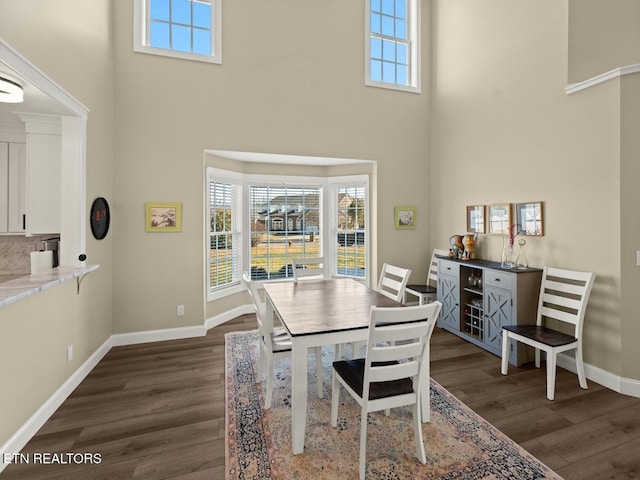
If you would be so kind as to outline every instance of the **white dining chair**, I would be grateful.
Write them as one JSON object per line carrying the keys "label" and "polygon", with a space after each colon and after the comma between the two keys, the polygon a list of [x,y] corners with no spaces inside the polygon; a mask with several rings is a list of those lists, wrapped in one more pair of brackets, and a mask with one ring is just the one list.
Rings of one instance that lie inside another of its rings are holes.
{"label": "white dining chair", "polygon": [[[243,272],[242,279],[252,300],[253,305],[255,309],[259,332],[260,342],[257,383],[262,382],[264,364],[267,364],[265,409],[270,409],[273,393],[274,362],[279,359],[291,357],[291,337],[283,326],[274,328],[273,318],[268,318],[266,314],[266,305],[261,300],[255,284],[247,272]],[[323,382],[322,351],[321,347],[315,347],[316,363],[317,391],[318,397],[323,398]]]}
{"label": "white dining chair", "polygon": [[[424,305],[401,307],[372,307],[371,312],[367,349],[365,358],[337,361],[333,362],[333,378],[331,412],[331,426],[337,426],[341,384],[361,407],[360,422],[359,476],[361,480],[365,479],[367,427],[369,413],[407,405],[412,407],[414,435],[416,454],[421,463],[426,463],[421,424],[421,402],[425,393],[429,398],[429,344],[433,329],[442,305],[438,301]],[[404,441],[390,436],[390,443]]]}
{"label": "white dining chair", "polygon": [[[514,340],[535,347],[535,366],[540,369],[540,351],[544,351],[546,355],[547,381],[547,399],[554,400],[557,353],[575,349],[575,363],[580,386],[584,389],[588,388],[584,368],[582,346],[582,333],[587,304],[595,278],[595,273],[566,270],[544,266],[538,305],[536,325],[511,325],[502,327],[502,347],[501,370],[502,375],[507,375],[508,371],[509,349],[510,341]],[[572,333],[568,334],[548,326],[550,320],[560,327],[561,324],[569,324]]]}
{"label": "white dining chair", "polygon": [[448,250],[440,249],[434,249],[428,267],[428,271],[426,284],[408,284],[405,289],[405,304],[408,296],[413,296],[418,298],[418,304],[424,304],[429,303],[437,299],[438,270],[439,266],[439,260],[438,256],[448,256]]}
{"label": "white dining chair", "polygon": [[301,279],[322,279],[324,275],[324,257],[297,257],[299,258],[292,258],[293,266],[294,281],[297,282]]}

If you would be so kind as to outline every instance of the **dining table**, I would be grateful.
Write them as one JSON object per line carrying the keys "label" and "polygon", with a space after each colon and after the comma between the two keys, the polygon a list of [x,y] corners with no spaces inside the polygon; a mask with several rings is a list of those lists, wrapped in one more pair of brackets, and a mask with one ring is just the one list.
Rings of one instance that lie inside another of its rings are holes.
{"label": "dining table", "polygon": [[[271,283],[264,283],[266,310],[266,314],[271,318],[276,315],[291,336],[292,342],[291,382],[292,438],[292,454],[303,454],[305,436],[308,386],[307,371],[308,349],[315,347],[367,341],[371,307],[397,307],[401,304],[352,278],[332,278],[332,279]],[[428,390],[422,390],[427,392],[426,400],[423,393],[423,415],[429,403]]]}

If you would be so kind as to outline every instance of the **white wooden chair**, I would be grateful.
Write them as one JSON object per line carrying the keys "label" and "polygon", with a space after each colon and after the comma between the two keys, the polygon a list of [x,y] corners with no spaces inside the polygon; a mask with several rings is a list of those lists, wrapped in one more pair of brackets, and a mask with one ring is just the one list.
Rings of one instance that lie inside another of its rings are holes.
{"label": "white wooden chair", "polygon": [[[546,352],[547,376],[547,399],[554,400],[557,354],[568,350],[575,349],[576,368],[581,388],[588,389],[584,368],[582,348],[582,337],[584,318],[589,297],[595,278],[594,273],[565,270],[544,266],[538,306],[536,325],[519,325],[503,326],[501,374],[506,375],[508,371],[509,347],[511,339],[535,347],[535,366],[540,368],[540,350]],[[569,323],[573,331],[570,335],[543,325],[550,319],[555,321],[558,326],[563,323]]]}
{"label": "white wooden chair", "polygon": [[[412,405],[415,446],[418,459],[424,464],[426,460],[421,427],[421,402],[424,391],[429,399],[429,341],[442,305],[438,301],[425,305],[402,307],[372,307],[371,314],[367,350],[365,358],[338,361],[334,362],[331,413],[331,426],[337,426],[340,391],[341,384],[361,407],[359,469],[360,480],[365,478],[367,420],[368,413],[408,405]],[[398,442],[402,440],[397,438],[392,440]]]}
{"label": "white wooden chair", "polygon": [[[260,338],[260,344],[257,383],[262,382],[264,364],[267,364],[265,409],[269,409],[271,405],[273,390],[274,364],[275,360],[291,357],[291,339],[285,327],[274,328],[273,318],[267,318],[265,304],[261,300],[255,284],[247,272],[243,272],[242,279],[252,300],[256,313]],[[322,352],[321,347],[315,347],[316,361],[317,391],[318,397],[323,398]]]}
{"label": "white wooden chair", "polygon": [[382,268],[377,288],[378,292],[398,302],[402,302],[411,271],[412,270],[399,267],[385,263]]}
{"label": "white wooden chair", "polygon": [[448,256],[448,250],[438,249],[434,249],[431,258],[428,268],[428,272],[426,284],[411,284],[406,286],[405,293],[405,303],[407,296],[416,296],[419,300],[419,305],[429,303],[436,300],[437,294],[438,268],[439,260],[438,256]]}
{"label": "white wooden chair", "polygon": [[299,258],[293,258],[293,265],[294,281],[297,282],[301,279],[312,278],[321,279],[324,275],[324,257],[303,257]]}

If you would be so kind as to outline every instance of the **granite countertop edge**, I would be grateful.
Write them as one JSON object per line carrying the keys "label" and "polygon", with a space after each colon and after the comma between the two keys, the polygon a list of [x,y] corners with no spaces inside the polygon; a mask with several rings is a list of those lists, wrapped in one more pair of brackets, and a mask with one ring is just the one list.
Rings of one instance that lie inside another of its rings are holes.
{"label": "granite countertop edge", "polygon": [[27,275],[12,279],[0,284],[0,307],[11,304],[38,293],[53,287],[83,276],[98,269],[99,265],[82,266],[72,267],[66,266],[54,268],[41,273]]}

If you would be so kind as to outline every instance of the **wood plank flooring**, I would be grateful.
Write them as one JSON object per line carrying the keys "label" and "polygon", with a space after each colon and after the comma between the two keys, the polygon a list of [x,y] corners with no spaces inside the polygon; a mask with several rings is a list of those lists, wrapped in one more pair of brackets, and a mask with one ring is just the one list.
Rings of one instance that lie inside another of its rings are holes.
{"label": "wood plank flooring", "polygon": [[[106,479],[223,479],[225,473],[224,334],[230,331],[255,329],[255,317],[247,315],[210,330],[206,337],[113,348],[26,446],[23,452],[100,453],[100,464],[11,464],[0,475],[0,480],[29,479],[101,480]],[[555,402],[546,401],[546,375],[543,369],[510,367],[510,375],[502,377],[498,358],[436,327],[432,340],[432,376],[466,404],[568,480],[640,479],[640,399],[618,394],[590,381],[588,390],[580,389],[575,375],[559,368]]]}

